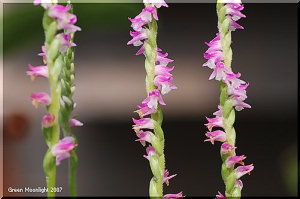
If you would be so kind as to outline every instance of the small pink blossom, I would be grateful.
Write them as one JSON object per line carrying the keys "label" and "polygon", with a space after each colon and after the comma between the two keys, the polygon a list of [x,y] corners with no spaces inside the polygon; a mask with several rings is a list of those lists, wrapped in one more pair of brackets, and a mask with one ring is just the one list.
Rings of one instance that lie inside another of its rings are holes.
{"label": "small pink blossom", "polygon": [[222,106],[218,105],[218,111],[214,112],[213,115],[215,115],[217,117],[222,117],[222,114],[221,107]]}
{"label": "small pink blossom", "polygon": [[243,187],[243,182],[239,179],[237,179],[235,183],[234,187],[239,187],[240,189],[241,191]]}
{"label": "small pink blossom", "polygon": [[38,56],[42,56],[43,57],[43,61],[45,65],[47,62],[46,53],[46,49],[44,45],[41,46],[42,52],[38,54]]}
{"label": "small pink blossom", "polygon": [[238,111],[240,111],[245,108],[250,108],[252,107],[248,104],[241,101],[236,98],[233,98],[233,106],[235,106],[235,109]]}
{"label": "small pink blossom", "polygon": [[53,114],[45,114],[47,115],[43,116],[42,121],[42,123],[41,121],[43,127],[46,128],[52,127],[54,124],[55,119],[55,115]]}
{"label": "small pink blossom", "polygon": [[31,99],[30,97],[32,104],[36,107],[34,108],[38,108],[38,105],[41,104],[46,105],[46,106],[50,105],[51,101],[51,100],[50,96],[46,93],[42,92],[38,93],[32,93],[31,95]]}
{"label": "small pink blossom", "polygon": [[141,104],[143,105],[138,105],[138,106],[140,109],[136,111],[133,111],[137,113],[138,113],[141,118],[150,114],[156,113],[157,111],[157,110],[153,108],[149,108],[147,104]]}
{"label": "small pink blossom", "polygon": [[162,75],[159,75],[154,78],[154,82],[155,86],[156,86],[161,90],[161,94],[163,95],[168,93],[173,89],[177,89],[177,87],[171,83],[173,81],[173,77],[172,76],[170,77],[166,77]]}
{"label": "small pink blossom", "polygon": [[164,195],[163,199],[177,199],[185,197],[182,195],[182,192],[180,192],[176,194],[168,194]]}
{"label": "small pink blossom", "polygon": [[231,156],[226,159],[225,164],[227,168],[231,168],[232,167],[237,163],[242,164],[240,165],[244,165],[244,164],[243,160],[247,158],[243,155],[241,156]]}
{"label": "small pink blossom", "polygon": [[147,34],[146,29],[142,28],[141,31],[135,31],[137,32],[130,31],[130,34],[133,38],[126,44],[128,45],[133,44],[135,46],[139,46],[143,45],[142,39],[143,40],[147,38]]}
{"label": "small pink blossom", "polygon": [[254,168],[253,164],[249,165],[243,166],[239,166],[235,169],[234,170],[236,173],[236,178],[238,179],[242,177],[242,176],[246,174],[250,174],[250,173]]}
{"label": "small pink blossom", "polygon": [[141,13],[134,18],[133,19],[129,18],[128,19],[132,22],[131,27],[136,31],[141,31],[143,26],[151,22],[152,20],[152,15],[154,19],[158,20],[156,8],[155,8],[151,6],[148,6],[144,8]]}
{"label": "small pink blossom", "polygon": [[176,174],[169,176],[169,172],[170,171],[166,170],[165,169],[163,182],[166,183],[167,186],[169,186],[169,180],[176,176],[178,174]]}
{"label": "small pink blossom", "polygon": [[226,142],[222,144],[221,147],[221,152],[222,154],[226,154],[230,153],[238,147],[235,147],[230,144]]}
{"label": "small pink blossom", "polygon": [[61,33],[56,36],[56,37],[60,38],[61,45],[59,50],[61,53],[65,53],[67,51],[68,47],[73,47],[77,45],[69,40],[71,40],[71,36],[68,34]]}
{"label": "small pink blossom", "polygon": [[59,165],[62,160],[68,158],[72,152],[72,150],[78,145],[74,143],[76,142],[75,141],[73,137],[66,137],[61,140],[55,145],[51,148],[52,155],[56,157],[56,165]]}
{"label": "small pink blossom", "polygon": [[45,9],[47,9],[52,6],[52,4],[51,0],[34,0],[33,4],[36,5],[40,5]]}
{"label": "small pink blossom", "polygon": [[219,199],[226,199],[226,198],[223,194],[218,191],[218,195],[216,195],[216,198]]}
{"label": "small pink blossom", "polygon": [[59,30],[63,29],[67,29],[66,34],[72,33],[78,31],[82,30],[81,29],[80,27],[73,25],[77,22],[77,18],[76,15],[67,12],[71,9],[71,6],[69,5],[65,6],[61,5],[55,5],[50,8],[48,13],[50,17],[55,18],[56,18],[58,22],[57,27]]}
{"label": "small pink blossom", "polygon": [[136,124],[134,126],[133,124],[133,129],[137,132],[141,131],[140,130],[140,129],[144,129],[146,128],[150,129],[154,129],[154,121],[152,119],[148,118],[144,118],[137,120],[133,118],[132,118],[134,123]]}
{"label": "small pink blossom", "polygon": [[26,74],[31,76],[31,80],[33,81],[37,76],[40,76],[48,78],[48,67],[46,66],[33,66],[30,64],[28,64],[29,70],[31,70],[26,72]]}
{"label": "small pink blossom", "polygon": [[210,139],[203,140],[206,141],[210,141],[213,145],[215,141],[225,142],[226,140],[226,134],[225,132],[220,130],[215,130],[217,131],[213,131],[207,132],[205,135]]}
{"label": "small pink blossom", "polygon": [[218,81],[225,80],[226,78],[226,73],[228,70],[226,66],[225,66],[223,62],[218,62],[213,70],[212,74],[210,75],[209,80],[210,80],[214,78]]}
{"label": "small pink blossom", "polygon": [[150,3],[156,7],[156,8],[160,8],[161,6],[168,7],[168,6],[164,0],[143,0],[143,3],[147,4],[151,4]]}
{"label": "small pink blossom", "polygon": [[83,123],[82,122],[78,120],[73,118],[73,120],[72,118],[69,122],[71,126],[83,126]]}
{"label": "small pink blossom", "polygon": [[160,49],[158,49],[156,60],[156,64],[159,65],[163,65],[167,66],[168,64],[169,63],[174,61],[174,60],[167,58],[168,54],[169,53],[162,54],[164,53],[159,52],[162,50]]}
{"label": "small pink blossom", "polygon": [[208,118],[207,116],[206,118],[208,121],[208,123],[204,125],[210,130],[208,131],[211,131],[213,127],[222,127],[223,129],[223,122],[222,117]]}
{"label": "small pink blossom", "polygon": [[151,143],[151,136],[155,135],[151,132],[149,131],[139,131],[141,132],[136,132],[136,134],[139,139],[138,139],[134,141],[139,141],[144,147],[146,144],[146,142]]}
{"label": "small pink blossom", "polygon": [[176,66],[170,67],[168,67],[164,65],[156,65],[155,68],[155,75],[161,75],[166,77],[170,77],[173,75],[170,73],[175,67]]}
{"label": "small pink blossom", "polygon": [[149,160],[150,160],[150,156],[155,155],[157,156],[157,154],[155,150],[152,146],[148,146],[146,149],[147,155],[144,155],[143,157]]}
{"label": "small pink blossom", "polygon": [[149,91],[149,96],[141,102],[144,104],[148,104],[147,105],[150,109],[154,109],[157,110],[158,101],[161,105],[166,105],[163,100],[159,91],[158,90],[154,90],[150,92]]}

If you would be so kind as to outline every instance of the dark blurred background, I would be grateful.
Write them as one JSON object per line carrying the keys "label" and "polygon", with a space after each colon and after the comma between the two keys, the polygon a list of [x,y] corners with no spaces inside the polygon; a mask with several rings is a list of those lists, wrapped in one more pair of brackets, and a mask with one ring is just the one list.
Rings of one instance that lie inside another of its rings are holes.
{"label": "dark blurred background", "polygon": [[[74,113],[86,125],[73,129],[79,141],[78,153],[79,159],[77,179],[79,196],[147,196],[149,182],[152,176],[148,161],[142,157],[146,153],[142,145],[134,141],[136,137],[132,129],[132,117],[138,118],[134,112],[137,106],[146,96],[145,83],[144,56],[134,56],[138,48],[125,45],[130,39],[130,23],[127,18],[136,16],[142,8],[143,4],[74,4],[74,10],[78,17],[78,25],[83,29],[75,35],[76,51],[76,90],[75,99],[77,107]],[[246,28],[232,33],[233,71],[242,73],[242,79],[250,83],[247,101],[253,108],[237,112],[235,126],[237,133],[237,153],[247,155],[246,164],[254,163],[256,169],[242,179],[244,183],[243,196],[297,196],[298,179],[297,104],[297,4],[246,4],[243,13],[248,17],[238,22]],[[165,189],[165,194],[182,191],[188,196],[215,196],[218,190],[224,193],[224,187],[220,174],[221,160],[219,154],[220,142],[213,146],[209,143],[204,143],[206,129],[204,125],[206,116],[211,116],[217,109],[219,92],[217,82],[208,80],[211,70],[202,67],[204,61],[203,54],[207,48],[204,42],[209,41],[215,36],[217,29],[217,18],[214,4],[169,4],[169,8],[159,8],[159,18],[158,43],[160,48],[169,53],[169,57],[175,60],[174,83],[179,87],[164,97],[167,106],[163,106],[164,118],[163,126],[166,140],[165,154],[167,167],[171,174],[178,174]],[[4,5],[4,163],[4,196],[40,196],[44,194],[36,193],[8,193],[8,187],[18,188],[29,187],[33,188],[46,186],[42,166],[43,157],[47,149],[41,132],[40,123],[41,118],[46,111],[42,106],[36,110],[30,103],[30,92],[49,91],[47,79],[38,78],[32,83],[26,73],[28,64],[41,65],[43,61],[37,55],[44,40],[41,22],[44,9],[28,4],[5,4]],[[67,160],[57,168],[57,187],[63,187],[63,191],[57,196],[68,196]]]}

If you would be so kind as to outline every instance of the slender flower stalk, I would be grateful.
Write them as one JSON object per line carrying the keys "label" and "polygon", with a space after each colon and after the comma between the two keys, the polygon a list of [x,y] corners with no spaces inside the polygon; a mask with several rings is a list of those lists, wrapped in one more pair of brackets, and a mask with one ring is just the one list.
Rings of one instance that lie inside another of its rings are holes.
{"label": "slender flower stalk", "polygon": [[[62,90],[61,91],[62,98],[61,98],[60,121],[65,138],[71,136],[74,140],[77,146],[78,142],[75,136],[71,131],[71,126],[83,126],[83,123],[76,119],[71,117],[71,113],[76,106],[72,98],[75,90],[74,80],[75,78],[74,51],[74,47],[77,44],[73,43],[74,37],[75,32],[67,34],[68,30],[66,28],[65,33],[61,33],[62,46],[60,50],[64,57],[65,65],[62,72],[61,77]],[[71,196],[77,196],[76,187],[76,171],[78,159],[75,147],[69,157],[69,187]],[[71,8],[70,12],[74,11]],[[78,28],[75,29],[79,30]]]}
{"label": "slender flower stalk", "polygon": [[134,31],[129,31],[132,38],[127,44],[137,46],[141,46],[136,55],[144,54],[146,58],[145,62],[146,76],[146,86],[147,96],[138,107],[139,109],[135,112],[139,114],[140,119],[133,119],[134,124],[133,128],[138,138],[136,141],[139,141],[145,147],[147,142],[149,145],[146,149],[147,155],[143,155],[150,163],[151,170],[154,176],[150,181],[149,192],[150,197],[179,198],[183,197],[181,192],[177,194],[171,194],[163,195],[163,184],[165,183],[169,186],[169,180],[177,174],[169,176],[169,171],[165,169],[164,142],[164,134],[161,126],[163,119],[161,105],[166,105],[161,96],[178,87],[172,84],[173,78],[172,74],[170,73],[175,67],[168,67],[167,64],[174,61],[168,58],[167,59],[168,53],[163,54],[161,49],[157,47],[156,39],[158,26],[157,25],[158,18],[157,11],[161,6],[168,7],[168,6],[164,0],[144,0],[145,7],[140,14],[133,19],[129,18],[132,23],[131,26]]}
{"label": "slender flower stalk", "polygon": [[[243,184],[239,177],[251,172],[254,168],[253,164],[245,166],[243,161],[246,157],[244,155],[236,156],[236,149],[235,145],[236,139],[236,133],[233,126],[235,119],[235,110],[239,111],[245,108],[250,108],[252,107],[243,101],[247,98],[246,89],[250,84],[240,79],[241,74],[232,72],[231,65],[232,60],[231,37],[231,32],[237,29],[242,29],[244,28],[235,21],[245,17],[241,12],[244,8],[240,0],[218,0],[217,4],[218,24],[218,32],[215,38],[206,44],[210,48],[205,52],[204,57],[208,61],[202,65],[208,67],[213,70],[213,71],[208,80],[215,79],[220,82],[220,104],[217,111],[214,113],[215,117],[213,118],[207,118],[208,122],[206,125],[209,131],[205,135],[209,138],[204,141],[210,141],[213,145],[215,140],[223,143],[220,152],[223,163],[221,171],[222,177],[226,187],[225,196],[218,192],[217,198],[224,198],[229,197],[240,198]],[[217,127],[223,130],[211,130]],[[235,167],[236,164],[240,164],[244,166]]]}
{"label": "slender flower stalk", "polygon": [[[68,34],[72,34],[76,31],[80,30],[80,28],[74,25],[76,22],[76,16],[68,12],[71,8],[71,5],[66,6],[58,5],[55,1],[45,0],[34,0],[34,5],[41,5],[45,10],[43,18],[43,26],[45,33],[45,42],[42,48],[42,52],[37,55],[42,57],[45,65],[39,66],[35,66],[29,65],[29,70],[26,75],[30,75],[32,80],[39,76],[48,78],[51,88],[51,98],[47,93],[41,92],[31,94],[31,100],[33,105],[37,108],[39,104],[45,105],[48,113],[42,118],[42,129],[48,149],[45,155],[43,165],[46,176],[46,180],[48,191],[56,185],[56,165],[59,165],[60,161],[75,154],[74,149],[77,145],[75,142],[73,137],[66,137],[59,142],[60,132],[61,113],[62,109],[61,102],[65,95],[63,95],[66,88],[65,84],[62,84],[63,75],[66,71],[65,69],[68,65],[65,52],[70,46],[74,46],[75,44],[71,42],[71,36]],[[47,197],[55,197],[55,192],[47,191]],[[68,120],[66,124],[70,124]],[[64,125],[61,126],[64,130]]]}

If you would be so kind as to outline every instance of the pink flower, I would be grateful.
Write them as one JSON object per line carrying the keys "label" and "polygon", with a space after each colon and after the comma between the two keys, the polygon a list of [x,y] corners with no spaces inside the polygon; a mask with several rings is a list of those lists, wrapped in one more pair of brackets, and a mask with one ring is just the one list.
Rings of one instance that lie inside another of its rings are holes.
{"label": "pink flower", "polygon": [[245,108],[250,108],[252,107],[248,104],[241,101],[236,98],[233,98],[233,106],[235,106],[235,109],[238,111],[240,111]]}
{"label": "pink flower", "polygon": [[237,179],[235,183],[234,187],[239,187],[240,189],[241,191],[243,187],[243,184],[241,180],[239,179]]}
{"label": "pink flower", "polygon": [[155,7],[160,8],[161,6],[168,7],[168,6],[164,0],[143,0],[143,3],[147,4],[151,4],[150,3],[155,6]]}
{"label": "pink flower", "polygon": [[221,80],[225,80],[226,78],[226,73],[228,70],[224,64],[223,62],[218,62],[215,67],[211,75],[210,74],[209,80],[213,79],[214,78],[219,81]]}
{"label": "pink flower", "polygon": [[236,163],[238,163],[242,165],[244,165],[244,164],[243,160],[247,158],[243,155],[241,156],[231,156],[226,159],[225,164],[227,168],[233,167]]}
{"label": "pink flower", "polygon": [[163,199],[172,199],[183,198],[184,196],[183,197],[182,192],[180,192],[176,194],[168,194],[164,195]]}
{"label": "pink flower", "polygon": [[40,5],[45,9],[47,9],[52,6],[52,4],[51,0],[34,0],[33,4],[36,5]]}
{"label": "pink flower", "polygon": [[216,67],[216,63],[217,63],[223,60],[224,58],[223,52],[222,49],[220,37],[219,33],[217,33],[215,38],[210,41],[209,43],[206,42],[205,44],[209,46],[209,48],[204,54],[204,58],[208,60],[207,62],[202,65],[205,66],[206,66],[212,69],[213,69]]}
{"label": "pink flower", "polygon": [[65,14],[66,13],[71,9],[71,5],[64,6],[62,5],[58,5],[58,4],[53,6],[49,9],[48,14],[49,16],[53,18],[59,19],[63,19],[63,18]]}
{"label": "pink flower", "polygon": [[72,33],[78,31],[82,30],[81,29],[80,27],[73,25],[77,22],[77,18],[76,15],[67,12],[71,9],[71,7],[70,5],[66,6],[60,5],[54,5],[49,9],[49,13],[48,13],[50,17],[55,18],[58,20],[58,24],[57,27],[59,30],[63,29],[67,29],[66,34]]}
{"label": "pink flower", "polygon": [[48,67],[46,66],[33,66],[30,64],[28,64],[28,65],[30,71],[25,72],[32,77],[31,78],[32,82],[35,78],[35,77],[40,76],[49,78],[48,77]]}
{"label": "pink flower", "polygon": [[47,115],[43,116],[42,121],[42,123],[41,121],[43,127],[46,128],[52,127],[54,124],[55,119],[55,115],[53,114],[45,114]]}
{"label": "pink flower", "polygon": [[69,122],[71,126],[83,126],[83,123],[78,120],[73,118],[73,120],[72,118]]}
{"label": "pink flower", "polygon": [[221,152],[222,154],[226,154],[230,153],[238,147],[235,147],[230,144],[226,142],[222,144],[221,147]]}
{"label": "pink flower", "polygon": [[47,93],[41,92],[39,93],[32,93],[31,96],[31,100],[32,104],[36,107],[34,108],[38,108],[38,105],[41,104],[46,105],[46,106],[50,105],[51,101],[51,99]]}
{"label": "pink flower", "polygon": [[222,127],[223,129],[223,122],[222,117],[217,117],[217,116],[214,118],[210,118],[206,117],[206,118],[208,121],[208,123],[204,125],[210,130],[208,131],[211,131],[213,127]]}
{"label": "pink flower", "polygon": [[45,65],[47,62],[46,53],[46,49],[44,45],[41,46],[42,52],[38,54],[38,56],[42,56],[43,57],[43,61]]}
{"label": "pink flower", "polygon": [[238,179],[242,177],[244,175],[248,173],[249,175],[250,173],[254,168],[253,164],[249,165],[243,166],[239,166],[235,169],[234,170],[236,173],[236,178]]}
{"label": "pink flower", "polygon": [[170,77],[173,75],[168,72],[171,72],[175,67],[176,66],[171,67],[171,68],[164,65],[156,65],[155,68],[155,75],[161,75],[166,77]]}
{"label": "pink flower", "polygon": [[136,120],[133,118],[132,118],[134,123],[136,124],[132,126],[134,127],[133,128],[136,132],[140,132],[140,129],[144,129],[146,128],[150,129],[154,129],[154,121],[152,119],[148,118],[144,118],[137,120]]}
{"label": "pink flower", "polygon": [[220,39],[220,35],[221,34],[217,33],[215,38],[213,39],[209,42],[205,42],[206,45],[209,46],[208,50],[204,53],[208,54],[213,53],[217,51],[222,51],[221,41]]}
{"label": "pink flower", "polygon": [[216,195],[216,198],[219,199],[225,199],[227,198],[223,195],[221,195],[223,194],[218,191],[218,195]]}
{"label": "pink flower", "polygon": [[165,169],[163,182],[166,183],[167,186],[169,186],[169,180],[176,176],[178,174],[176,174],[169,176],[169,172],[170,171],[166,170]]}
{"label": "pink flower", "polygon": [[139,131],[141,132],[136,132],[137,137],[138,137],[140,138],[134,141],[139,141],[144,147],[146,144],[145,142],[151,143],[151,136],[155,135],[153,133],[149,131],[145,131],[145,132],[143,131]]}
{"label": "pink flower", "polygon": [[225,142],[226,140],[226,134],[225,132],[220,130],[216,130],[216,131],[207,132],[205,135],[210,139],[203,140],[206,141],[210,141],[213,145],[215,141]]}
{"label": "pink flower", "polygon": [[56,37],[60,38],[61,45],[59,50],[61,53],[65,53],[70,46],[73,47],[77,45],[69,40],[71,40],[71,38],[69,34],[59,33],[61,34],[56,35]]}
{"label": "pink flower", "polygon": [[130,34],[133,38],[126,44],[128,45],[133,44],[135,46],[139,46],[143,44],[142,40],[146,39],[147,38],[147,34],[146,30],[142,28],[141,31],[135,31],[137,32],[130,31]]}
{"label": "pink flower", "polygon": [[241,75],[240,73],[236,73],[236,74],[231,71],[228,71],[227,74],[227,76],[224,82],[226,83],[228,87],[232,87],[233,89],[238,87],[242,84],[243,84],[247,83],[245,81],[238,79],[242,76]]}
{"label": "pink flower", "polygon": [[144,54],[145,48],[144,50],[144,45],[142,45],[140,49],[137,51],[136,55]]}
{"label": "pink flower", "polygon": [[138,106],[140,109],[136,111],[133,111],[137,113],[138,113],[141,118],[142,118],[147,115],[152,114],[157,112],[157,110],[153,108],[152,109],[147,106],[149,105],[145,104],[141,104],[143,105],[138,105]]}
{"label": "pink flower", "polygon": [[226,15],[229,15],[231,21],[229,29],[230,31],[234,31],[236,29],[245,29],[235,21],[239,20],[241,18],[245,18],[246,16],[240,12],[240,11],[244,9],[244,7],[245,6],[241,5],[241,1],[232,3],[230,2],[226,4]]}
{"label": "pink flower", "polygon": [[154,109],[157,110],[158,101],[161,105],[166,105],[163,100],[161,96],[159,91],[158,90],[154,90],[150,92],[149,91],[149,96],[141,102],[144,104],[148,104],[147,105],[150,109]]}
{"label": "pink flower", "polygon": [[221,107],[222,106],[218,105],[218,111],[214,112],[213,115],[215,115],[217,117],[222,117],[222,114]]}
{"label": "pink flower", "polygon": [[146,151],[147,153],[148,154],[143,156],[143,157],[149,160],[150,160],[150,156],[154,155],[158,155],[157,154],[155,150],[152,146],[148,146],[150,147],[147,147]]}
{"label": "pink flower", "polygon": [[56,157],[56,165],[59,165],[62,160],[68,158],[72,152],[72,150],[78,145],[74,143],[76,142],[75,141],[73,137],[66,137],[61,140],[55,145],[51,148],[52,155]]}
{"label": "pink flower", "polygon": [[136,31],[140,31],[142,30],[142,26],[151,22],[152,20],[152,15],[154,19],[158,20],[158,18],[156,10],[157,9],[152,6],[148,6],[144,8],[141,13],[134,18],[133,19],[129,18],[128,19],[132,22],[131,27]]}
{"label": "pink flower", "polygon": [[158,88],[159,89],[161,90],[161,94],[163,94],[163,95],[168,93],[173,89],[177,89],[177,87],[171,83],[173,81],[173,77],[172,76],[170,77],[166,77],[162,75],[159,75],[154,78],[154,83]]}
{"label": "pink flower", "polygon": [[169,53],[162,54],[164,53],[160,53],[161,49],[158,49],[156,60],[156,64],[161,65],[166,65],[164,66],[169,65],[167,64],[174,61],[174,60],[167,58],[168,54]]}

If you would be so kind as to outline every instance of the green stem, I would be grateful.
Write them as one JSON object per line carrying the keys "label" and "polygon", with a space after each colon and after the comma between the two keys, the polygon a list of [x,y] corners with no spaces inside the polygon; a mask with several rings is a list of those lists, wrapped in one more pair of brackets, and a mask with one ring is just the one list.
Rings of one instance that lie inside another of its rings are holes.
{"label": "green stem", "polygon": [[77,166],[78,158],[75,152],[75,149],[72,153],[71,157],[69,159],[69,185],[70,193],[71,197],[75,197],[77,196],[76,185],[76,170]]}

